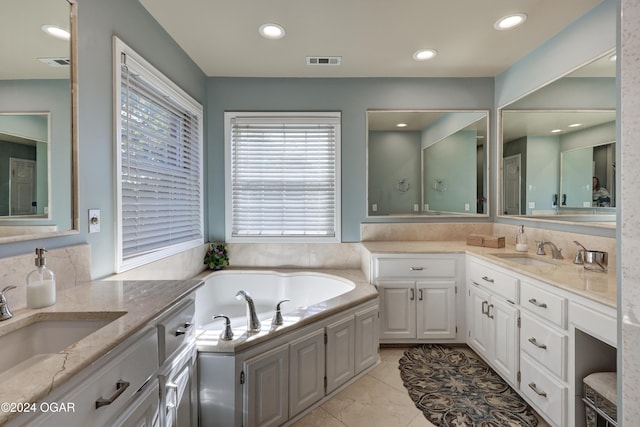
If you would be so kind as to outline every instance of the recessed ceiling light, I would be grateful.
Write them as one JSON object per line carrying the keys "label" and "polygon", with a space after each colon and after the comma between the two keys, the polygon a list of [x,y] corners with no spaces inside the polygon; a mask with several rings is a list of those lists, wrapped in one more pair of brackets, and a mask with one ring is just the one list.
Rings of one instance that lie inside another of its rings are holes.
{"label": "recessed ceiling light", "polygon": [[396,127],[401,128],[403,128],[409,126],[405,123],[398,123],[397,125],[396,123]]}
{"label": "recessed ceiling light", "polygon": [[562,131],[562,129],[555,129],[550,131],[552,133],[561,133]]}
{"label": "recessed ceiling light", "polygon": [[283,27],[277,24],[272,23],[268,23],[260,26],[259,31],[260,35],[265,38],[270,39],[282,39],[285,35],[285,31]]}
{"label": "recessed ceiling light", "polygon": [[510,15],[500,18],[494,25],[495,30],[506,30],[514,28],[524,23],[527,19],[527,15],[523,13],[518,13]]}
{"label": "recessed ceiling light", "polygon": [[414,53],[413,55],[413,59],[417,61],[423,61],[431,59],[437,55],[437,51],[434,49],[422,49],[424,50],[419,50]]}
{"label": "recessed ceiling light", "polygon": [[583,125],[580,123],[574,123],[569,125],[568,126],[568,127],[573,128],[579,127]]}
{"label": "recessed ceiling light", "polygon": [[69,31],[57,26],[51,25],[45,24],[47,25],[42,25],[41,29],[47,34],[53,37],[63,40],[68,40],[70,39],[70,35]]}

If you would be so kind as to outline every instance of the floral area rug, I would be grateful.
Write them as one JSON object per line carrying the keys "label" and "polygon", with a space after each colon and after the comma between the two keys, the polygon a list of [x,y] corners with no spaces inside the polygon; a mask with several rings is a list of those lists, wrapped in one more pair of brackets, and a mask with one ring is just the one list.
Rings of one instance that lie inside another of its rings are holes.
{"label": "floral area rug", "polygon": [[429,421],[438,427],[463,426],[497,427],[510,426],[536,426],[538,422],[534,412],[524,400],[496,373],[467,346],[422,345],[406,351],[398,363],[402,380],[416,406],[421,410]]}

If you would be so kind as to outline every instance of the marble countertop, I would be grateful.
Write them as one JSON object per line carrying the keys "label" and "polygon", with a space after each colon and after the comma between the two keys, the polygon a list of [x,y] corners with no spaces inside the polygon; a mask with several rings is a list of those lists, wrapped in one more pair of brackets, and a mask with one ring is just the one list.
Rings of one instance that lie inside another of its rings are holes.
{"label": "marble countertop", "polygon": [[[41,401],[54,389],[60,386],[139,330],[182,298],[196,289],[203,283],[199,280],[180,280],[178,281],[99,281],[58,292],[56,305],[40,309],[24,309],[15,311],[12,319],[0,322],[0,338],[5,335],[32,323],[45,320],[106,319],[109,323],[59,353],[50,354],[14,373],[10,371],[1,374],[0,402],[17,403],[31,403]],[[0,426],[17,415],[3,410],[0,414]]]}
{"label": "marble countertop", "polygon": [[[361,270],[353,269],[327,269],[307,268],[303,269],[289,268],[243,268],[238,270],[285,272],[290,273],[299,271],[304,272],[313,271],[337,276],[351,281],[356,285],[353,290],[323,302],[298,310],[283,314],[284,325],[273,328],[264,328],[258,333],[249,335],[244,331],[234,331],[235,335],[232,341],[225,341],[219,340],[220,330],[197,330],[197,346],[199,351],[204,351],[222,353],[237,353],[258,344],[303,327],[316,321],[356,306],[363,303],[378,298],[378,292],[376,287],[370,284]],[[199,278],[205,278],[202,274]]]}
{"label": "marble countertop", "polygon": [[454,253],[470,254],[520,274],[581,296],[613,308],[617,306],[617,284],[615,270],[615,266],[608,265],[609,271],[605,273],[585,270],[583,266],[573,264],[572,259],[556,260],[551,259],[551,255],[542,256],[536,255],[535,248],[529,247],[528,256],[542,259],[551,264],[534,266],[517,264],[494,255],[516,253],[515,246],[511,245],[499,249],[466,245],[466,241],[377,241],[375,242],[362,242],[363,247],[372,254],[391,253],[405,254]]}

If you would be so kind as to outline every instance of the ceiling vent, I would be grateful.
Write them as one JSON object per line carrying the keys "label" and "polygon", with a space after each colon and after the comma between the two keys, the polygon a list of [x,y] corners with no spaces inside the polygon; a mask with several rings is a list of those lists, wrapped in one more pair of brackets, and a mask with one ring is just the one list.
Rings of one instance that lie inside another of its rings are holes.
{"label": "ceiling vent", "polygon": [[69,67],[70,65],[70,58],[60,57],[58,58],[38,58],[38,60],[52,67]]}
{"label": "ceiling vent", "polygon": [[319,57],[315,56],[313,57],[306,57],[306,64],[313,66],[322,66],[326,65],[337,66],[341,65],[342,56],[335,56]]}

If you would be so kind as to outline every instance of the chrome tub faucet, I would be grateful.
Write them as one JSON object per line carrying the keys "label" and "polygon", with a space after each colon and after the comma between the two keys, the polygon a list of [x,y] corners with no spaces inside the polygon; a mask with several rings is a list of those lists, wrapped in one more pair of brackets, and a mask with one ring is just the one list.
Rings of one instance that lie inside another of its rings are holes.
{"label": "chrome tub faucet", "polygon": [[237,292],[236,297],[237,300],[245,300],[247,304],[247,332],[252,333],[258,333],[261,329],[261,324],[257,316],[254,303],[252,297],[245,291],[241,290]]}

